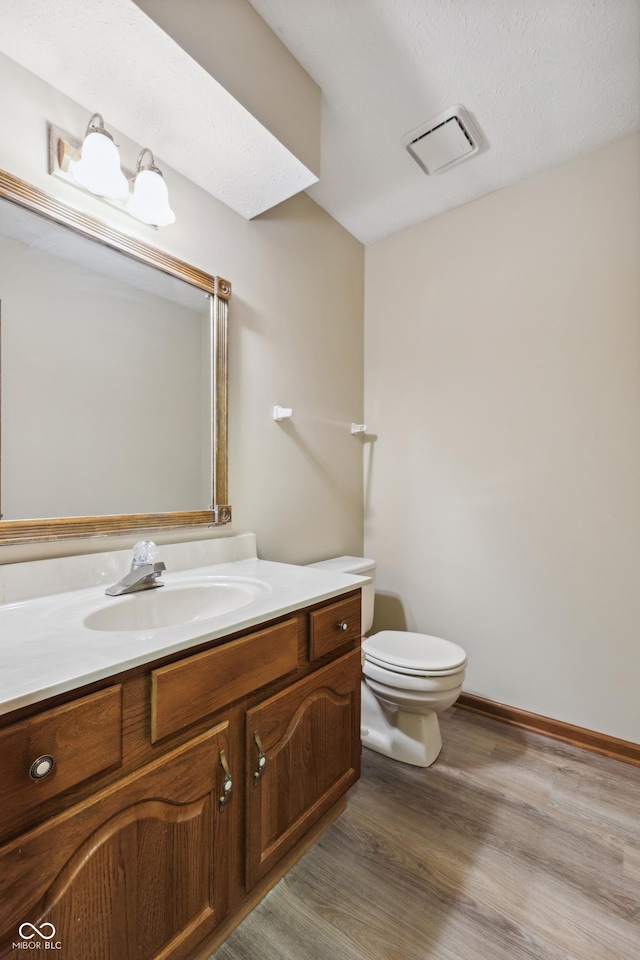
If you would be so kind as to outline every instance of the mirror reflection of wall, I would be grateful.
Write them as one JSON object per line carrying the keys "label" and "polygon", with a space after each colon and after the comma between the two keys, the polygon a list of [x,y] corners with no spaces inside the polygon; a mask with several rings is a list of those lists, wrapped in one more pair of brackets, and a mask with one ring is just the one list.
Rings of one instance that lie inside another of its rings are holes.
{"label": "mirror reflection of wall", "polygon": [[2,515],[3,520],[197,510],[211,507],[211,448],[212,426],[210,395],[211,357],[210,328],[211,297],[198,289],[5,201],[0,204],[1,396],[2,437],[1,464]]}

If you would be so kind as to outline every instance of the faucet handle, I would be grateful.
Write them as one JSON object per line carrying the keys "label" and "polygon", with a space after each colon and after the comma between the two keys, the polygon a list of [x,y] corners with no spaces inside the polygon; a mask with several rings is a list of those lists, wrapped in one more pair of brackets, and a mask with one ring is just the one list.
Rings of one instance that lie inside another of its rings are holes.
{"label": "faucet handle", "polygon": [[158,554],[158,547],[153,541],[145,539],[137,542],[133,549],[133,561],[132,566],[135,568],[153,563]]}

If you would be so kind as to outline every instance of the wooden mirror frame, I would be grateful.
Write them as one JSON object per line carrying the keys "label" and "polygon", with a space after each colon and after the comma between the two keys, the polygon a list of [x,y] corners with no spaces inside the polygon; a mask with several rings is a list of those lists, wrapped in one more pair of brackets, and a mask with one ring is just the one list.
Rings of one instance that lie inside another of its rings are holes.
{"label": "wooden mirror frame", "polygon": [[210,294],[212,298],[212,379],[211,400],[213,407],[212,478],[211,509],[158,513],[33,519],[27,520],[0,520],[0,546],[66,539],[221,525],[231,522],[231,508],[228,503],[228,463],[227,454],[228,340],[227,321],[228,305],[231,295],[231,283],[219,277],[212,276],[137,239],[126,235],[93,217],[72,208],[19,178],[0,170],[0,196],[38,214],[68,227],[81,235],[106,245],[126,255],[174,276]]}

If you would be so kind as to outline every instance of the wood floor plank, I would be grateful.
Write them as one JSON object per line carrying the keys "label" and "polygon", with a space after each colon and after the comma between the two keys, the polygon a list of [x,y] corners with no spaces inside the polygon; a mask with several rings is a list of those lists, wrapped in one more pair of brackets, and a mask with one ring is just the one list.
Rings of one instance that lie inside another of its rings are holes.
{"label": "wood floor plank", "polygon": [[435,765],[423,771],[364,750],[363,776],[350,795],[347,811],[212,956],[212,960],[638,960],[640,953],[640,769],[465,711],[449,710],[441,718],[444,748]]}
{"label": "wood floor plank", "polygon": [[623,872],[624,876],[640,884],[640,846],[635,846],[631,844],[625,844],[623,851]]}

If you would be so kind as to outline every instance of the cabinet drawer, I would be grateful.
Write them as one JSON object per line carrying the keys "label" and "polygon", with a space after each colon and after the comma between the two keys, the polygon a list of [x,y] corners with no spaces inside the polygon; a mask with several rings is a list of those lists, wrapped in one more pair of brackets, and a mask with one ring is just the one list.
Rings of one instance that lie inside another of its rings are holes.
{"label": "cabinet drawer", "polygon": [[[10,819],[17,809],[22,812],[35,807],[52,797],[122,762],[122,692],[120,684],[106,689],[44,712],[8,727],[0,732],[0,756],[2,760],[2,776],[0,780],[0,808],[4,818]],[[38,772],[45,775],[37,779]]]}
{"label": "cabinet drawer", "polygon": [[361,601],[359,596],[355,596],[324,607],[310,614],[310,660],[314,661],[341,648],[351,648],[360,640],[361,630]]}
{"label": "cabinet drawer", "polygon": [[156,742],[188,726],[268,683],[296,669],[298,665],[298,619],[291,619],[282,623],[156,670],[152,671],[151,712],[151,741]]}

